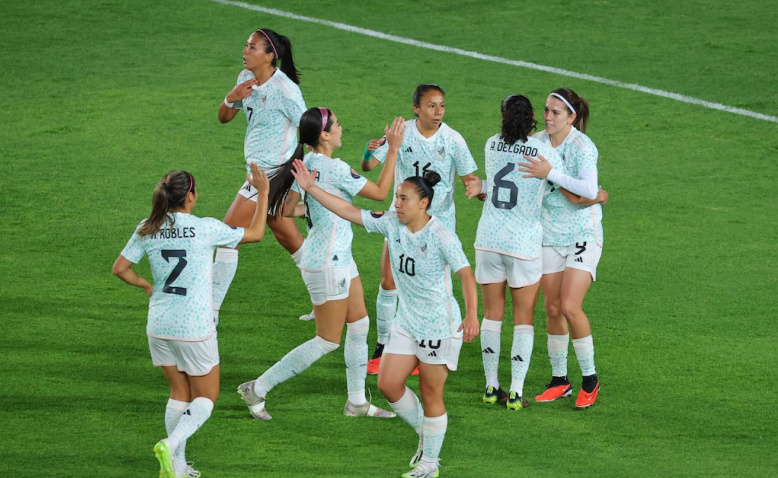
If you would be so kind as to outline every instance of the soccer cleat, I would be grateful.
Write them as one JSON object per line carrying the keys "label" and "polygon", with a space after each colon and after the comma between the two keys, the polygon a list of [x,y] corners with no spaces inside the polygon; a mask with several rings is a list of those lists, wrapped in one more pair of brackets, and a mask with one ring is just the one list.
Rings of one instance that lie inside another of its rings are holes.
{"label": "soccer cleat", "polygon": [[493,386],[487,386],[482,399],[484,404],[494,404],[500,401],[507,401],[509,397],[507,393],[499,387],[495,389]]}
{"label": "soccer cleat", "polygon": [[572,388],[566,377],[552,377],[552,381],[547,386],[546,390],[542,394],[535,396],[535,401],[540,402],[550,402],[560,398],[568,397],[572,395]]}
{"label": "soccer cleat", "polygon": [[315,320],[315,317],[313,309],[310,313],[299,316],[299,320],[304,321],[311,321]]}
{"label": "soccer cleat", "polygon": [[577,408],[585,409],[591,406],[595,403],[601,386],[598,380],[592,392],[587,392],[582,388],[577,396],[575,404]]}
{"label": "soccer cleat", "polygon": [[506,406],[508,409],[517,411],[529,406],[529,402],[518,395],[516,391],[510,391]]}
{"label": "soccer cleat", "polygon": [[416,466],[420,461],[423,455],[423,434],[419,438],[419,442],[415,453],[409,462],[409,466],[412,468]]}
{"label": "soccer cleat", "polygon": [[355,405],[348,401],[347,402],[343,412],[345,416],[356,417],[366,416],[380,418],[394,418],[397,414],[377,407],[368,402],[362,405]]}
{"label": "soccer cleat", "polygon": [[154,453],[160,464],[159,478],[176,478],[173,461],[173,454],[170,449],[168,439],[166,438],[159,441],[153,448]]}
{"label": "soccer cleat", "polygon": [[176,473],[176,478],[198,478],[202,475],[199,471],[193,468],[193,462],[187,462],[185,470],[181,473]]}
{"label": "soccer cleat", "polygon": [[439,477],[439,460],[436,459],[434,462],[430,463],[420,461],[413,469],[403,474],[401,478],[435,478]]}
{"label": "soccer cleat", "polygon": [[412,371],[411,375],[419,375],[420,372],[418,364],[415,369]]}
{"label": "soccer cleat", "polygon": [[253,390],[254,381],[242,383],[238,388],[237,392],[241,397],[248,407],[253,418],[261,420],[270,420],[272,418],[265,408],[265,399],[256,395]]}
{"label": "soccer cleat", "polygon": [[367,370],[367,374],[372,375],[378,374],[381,359],[381,355],[376,358],[371,359],[368,361]]}

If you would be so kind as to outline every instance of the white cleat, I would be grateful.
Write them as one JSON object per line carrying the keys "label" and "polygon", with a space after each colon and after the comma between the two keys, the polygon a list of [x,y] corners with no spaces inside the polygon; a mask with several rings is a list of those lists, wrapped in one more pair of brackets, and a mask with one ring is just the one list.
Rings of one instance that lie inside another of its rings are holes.
{"label": "white cleat", "polygon": [[302,315],[299,318],[299,320],[304,321],[314,321],[315,319],[313,309],[310,313]]}
{"label": "white cleat", "polygon": [[407,472],[402,475],[403,478],[439,478],[439,460],[436,460],[432,463],[420,462],[411,470]]}
{"label": "white cleat", "polygon": [[380,418],[394,418],[397,414],[377,407],[368,402],[362,405],[355,405],[348,401],[347,402],[343,412],[345,416],[356,417],[366,416]]}
{"label": "white cleat", "polygon": [[242,383],[238,388],[237,392],[241,397],[248,407],[253,418],[260,420],[270,420],[272,418],[265,408],[265,399],[256,395],[253,390],[254,381]]}

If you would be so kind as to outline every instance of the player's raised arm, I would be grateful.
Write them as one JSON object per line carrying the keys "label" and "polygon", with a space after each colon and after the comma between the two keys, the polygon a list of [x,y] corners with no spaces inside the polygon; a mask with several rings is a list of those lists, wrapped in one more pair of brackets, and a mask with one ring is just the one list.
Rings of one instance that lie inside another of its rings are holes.
{"label": "player's raised arm", "polygon": [[315,177],[316,169],[312,173],[308,171],[302,160],[296,159],[293,164],[292,173],[299,186],[318,201],[324,207],[340,217],[357,225],[363,226],[362,218],[360,209],[341,198],[332,195],[315,185]]}

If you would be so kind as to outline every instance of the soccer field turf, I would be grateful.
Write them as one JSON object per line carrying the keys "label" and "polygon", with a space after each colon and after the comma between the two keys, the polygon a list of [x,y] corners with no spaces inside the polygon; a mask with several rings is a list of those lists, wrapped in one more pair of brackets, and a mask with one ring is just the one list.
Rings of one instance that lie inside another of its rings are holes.
{"label": "soccer field turf", "polygon": [[[386,2],[286,1],[261,6],[414,40],[416,44],[216,1],[43,0],[5,3],[0,12],[0,165],[1,310],[5,333],[0,334],[0,476],[156,476],[158,467],[150,448],[164,435],[165,379],[151,364],[144,329],[147,304],[142,293],[111,276],[110,268],[138,221],[148,214],[153,186],[168,169],[183,168],[195,174],[200,192],[196,215],[222,218],[244,178],[243,118],[220,126],[215,112],[241,70],[241,48],[251,31],[264,26],[291,37],[306,105],[331,107],[344,127],[341,157],[357,168],[364,144],[397,115],[412,116],[411,97],[417,83],[436,82],[446,90],[446,122],[464,136],[480,168],[483,164],[483,143],[500,128],[499,102],[510,93],[526,94],[539,116],[549,90],[566,85],[588,99],[592,111],[588,133],[598,146],[600,182],[611,194],[604,211],[605,245],[598,272],[583,307],[591,319],[602,392],[594,408],[577,412],[571,400],[532,405],[518,413],[481,404],[484,381],[478,341],[463,347],[459,370],[450,376],[445,394],[450,424],[441,455],[441,477],[598,475],[613,476],[747,476],[776,474],[776,319],[778,203],[772,195],[778,176],[778,42],[774,34],[778,5],[756,1],[638,2]],[[313,336],[313,324],[296,320],[311,307],[298,270],[270,234],[261,244],[242,246],[239,270],[222,309],[219,334],[223,392],[209,421],[187,444],[187,454],[206,477],[399,477],[416,447],[415,433],[401,420],[348,419],[341,414],[346,399],[342,347],[267,395],[272,422],[253,421],[233,389],[258,375],[295,346]],[[355,227],[354,251],[372,319],[383,239]],[[546,353],[545,315],[540,304],[535,312],[535,347],[525,389],[529,398],[542,391],[551,372]],[[458,232],[470,260],[481,203],[469,202],[457,186]],[[501,381],[509,381],[510,334],[504,325]],[[691,103],[624,87],[632,85],[684,95]],[[579,385],[579,369],[571,350],[568,368],[576,391]],[[367,383],[377,404],[386,406],[371,375]],[[373,210],[385,207],[361,200],[356,204]],[[137,270],[149,278],[145,260]],[[703,102],[730,107],[724,112]]]}

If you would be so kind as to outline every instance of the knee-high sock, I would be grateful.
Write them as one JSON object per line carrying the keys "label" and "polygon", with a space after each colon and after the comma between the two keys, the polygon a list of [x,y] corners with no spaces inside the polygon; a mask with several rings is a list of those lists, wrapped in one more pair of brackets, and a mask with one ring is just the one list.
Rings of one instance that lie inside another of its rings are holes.
{"label": "knee-high sock", "polygon": [[567,366],[569,339],[569,334],[559,335],[550,335],[549,333],[547,342],[548,348],[548,353],[552,371],[552,376],[557,377],[566,377],[568,372]]}
{"label": "knee-high sock", "polygon": [[238,249],[220,248],[216,251],[212,272],[212,290],[213,314],[215,325],[218,325],[219,316],[219,312],[227,292],[236,273],[238,261]]}
{"label": "knee-high sock", "polygon": [[423,417],[423,453],[421,462],[432,463],[436,463],[444,440],[447,428],[447,414],[436,417]]}
{"label": "knee-high sock", "polygon": [[338,348],[339,344],[332,343],[325,340],[318,336],[300,345],[288,353],[257,379],[254,385],[254,393],[263,398],[273,388],[277,385],[295,376],[305,370],[316,361],[324,355]]}
{"label": "knee-high sock", "polygon": [[379,286],[379,290],[376,303],[376,312],[377,342],[380,344],[386,344],[390,334],[391,326],[397,310],[397,297],[398,293],[396,289],[387,290]]}
{"label": "knee-high sock", "polygon": [[197,397],[192,401],[179,419],[177,424],[172,433],[168,436],[170,447],[176,452],[178,447],[196,432],[207,420],[210,416],[215,404],[209,399],[205,397]]}
{"label": "knee-high sock", "polygon": [[397,415],[405,421],[416,431],[419,436],[423,436],[423,408],[418,398],[411,389],[406,386],[403,396],[396,402],[390,402],[390,405]]}
{"label": "knee-high sock", "polygon": [[[172,399],[172,398],[168,400],[165,411],[165,427],[168,435],[172,434],[179,420],[184,412],[191,403]],[[186,441],[184,441],[179,443],[174,454],[174,465],[178,467],[186,465],[185,450]]]}
{"label": "knee-high sock", "polygon": [[529,366],[534,343],[534,329],[532,325],[518,325],[514,327],[513,342],[511,352],[511,376],[512,378],[510,390],[517,392],[518,396],[523,396],[523,386]]}
{"label": "knee-high sock", "polygon": [[499,388],[498,370],[499,366],[499,359],[501,344],[501,333],[502,321],[497,321],[489,320],[484,317],[482,321],[481,330],[481,342],[483,366],[486,379],[486,386],[492,386],[495,388]]}
{"label": "knee-high sock", "polygon": [[347,330],[344,347],[344,357],[346,368],[347,389],[350,402],[355,405],[361,405],[366,402],[365,393],[365,383],[367,372],[368,349],[367,338],[370,324],[368,316],[366,316],[355,322],[347,324]]}
{"label": "knee-high sock", "polygon": [[572,340],[574,348],[583,376],[588,376],[596,374],[594,359],[594,349],[592,337],[591,335],[581,338]]}

